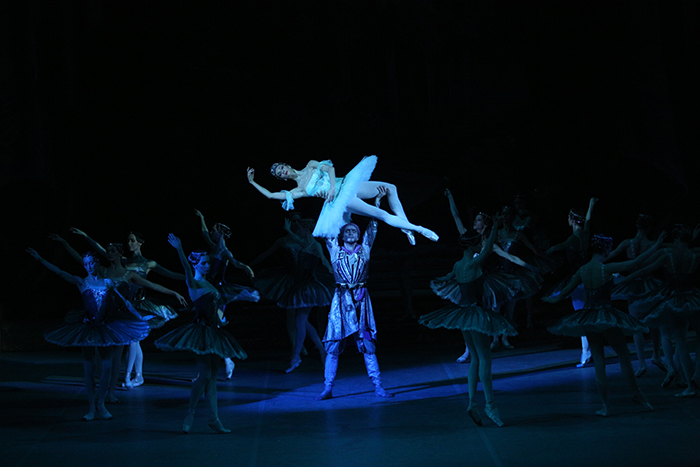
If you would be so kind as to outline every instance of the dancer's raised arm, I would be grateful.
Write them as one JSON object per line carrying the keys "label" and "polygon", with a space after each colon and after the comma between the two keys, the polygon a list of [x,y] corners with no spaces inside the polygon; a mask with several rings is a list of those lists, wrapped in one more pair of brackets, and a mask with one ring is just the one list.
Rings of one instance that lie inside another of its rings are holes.
{"label": "dancer's raised arm", "polygon": [[191,266],[182,248],[181,240],[173,234],[171,232],[168,237],[168,242],[176,249],[177,253],[182,265],[185,272],[185,279],[188,289],[198,289],[197,285],[195,281]]}
{"label": "dancer's raised arm", "polygon": [[85,238],[93,249],[104,258],[108,260],[108,256],[106,250],[98,242],[91,238],[88,234],[81,230],[73,227],[71,227],[70,230],[72,233]]}
{"label": "dancer's raised arm", "polygon": [[63,279],[72,284],[78,287],[81,287],[85,284],[82,278],[72,275],[62,270],[53,264],[41,257],[35,250],[31,248],[27,248],[27,252],[35,259],[48,269],[56,274]]}
{"label": "dancer's raised arm", "polygon": [[259,192],[269,199],[273,199],[283,201],[290,199],[288,198],[297,199],[306,196],[306,192],[301,188],[297,187],[289,191],[272,192],[258,184],[254,179],[255,170],[249,167],[247,170],[247,175],[249,183],[255,187]]}
{"label": "dancer's raised arm", "polygon": [[454,220],[459,233],[461,235],[467,230],[464,226],[452,194],[450,190],[446,188],[444,193],[448,200],[450,208],[450,211]]}
{"label": "dancer's raised arm", "polygon": [[60,236],[58,234],[50,233],[48,236],[50,239],[58,242],[62,244],[63,246],[68,252],[73,259],[82,264],[83,260],[82,256],[64,239]]}

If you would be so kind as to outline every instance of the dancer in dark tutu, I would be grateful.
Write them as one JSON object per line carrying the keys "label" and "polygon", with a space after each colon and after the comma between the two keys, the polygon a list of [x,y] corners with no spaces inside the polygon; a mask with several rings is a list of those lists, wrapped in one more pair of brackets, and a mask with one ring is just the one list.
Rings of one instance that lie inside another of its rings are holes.
{"label": "dancer in dark tutu", "polygon": [[498,229],[496,225],[482,247],[482,236],[474,230],[467,230],[460,237],[460,245],[464,250],[463,258],[454,265],[453,270],[442,282],[455,282],[459,288],[458,293],[453,293],[448,296],[437,293],[442,298],[446,298],[454,303],[420,317],[419,322],[430,328],[461,329],[472,357],[468,375],[469,402],[468,415],[478,426],[483,425],[475,399],[478,381],[481,381],[486,401],[485,410],[488,417],[499,426],[504,426],[493,398],[491,343],[492,337],[500,335],[515,336],[517,332],[511,323],[502,315],[484,306],[484,283],[485,275],[482,270],[482,266],[492,252]]}
{"label": "dancer in dark tutu", "polygon": [[[549,296],[557,296],[561,291],[571,280],[580,267],[588,261],[589,255],[588,247],[590,242],[590,225],[594,206],[598,202],[598,198],[590,198],[587,212],[585,217],[578,212],[571,209],[568,216],[568,224],[572,229],[572,234],[562,243],[552,246],[546,251],[547,255],[561,251],[565,253],[567,270],[565,278],[561,281],[549,292]],[[583,308],[585,301],[585,291],[581,285],[571,293],[572,307],[577,311]],[[586,336],[581,336],[582,353],[577,367],[582,368],[590,361],[591,357],[590,347]]]}
{"label": "dancer in dark tutu", "polygon": [[[637,279],[616,285],[611,292],[613,297],[626,299],[628,303],[628,309],[631,315],[640,320],[646,315],[646,311],[636,303],[639,299],[656,290],[661,286],[661,281],[649,274],[644,276],[639,276]],[[648,237],[651,226],[651,216],[640,214],[636,221],[637,234],[633,238],[623,240],[610,254],[606,259],[606,263],[624,253],[628,260],[633,260],[652,246],[653,242]],[[638,368],[634,376],[641,377],[648,371],[644,354],[645,342],[644,333],[638,332],[633,335],[635,348],[638,360]],[[651,361],[664,372],[668,371],[660,356],[661,340],[659,328],[650,328],[650,333],[652,340],[652,356]]]}
{"label": "dancer in dark tutu", "polygon": [[623,283],[632,282],[661,268],[666,273],[662,287],[639,300],[653,303],[649,313],[641,322],[651,327],[663,326],[662,333],[668,332],[676,344],[676,353],[687,384],[686,389],[675,396],[682,398],[695,396],[700,384],[700,360],[696,353],[695,372],[693,370],[687,343],[687,328],[689,323],[696,332],[700,332],[700,288],[695,286],[694,280],[700,265],[700,248],[688,248],[693,236],[692,230],[684,225],[676,225],[673,231],[674,242],[672,247],[662,250],[654,262],[626,278]]}
{"label": "dancer in dark tutu", "polygon": [[[223,223],[215,223],[210,231],[200,210],[194,210],[195,214],[200,220],[202,234],[207,244],[211,263],[207,278],[210,283],[218,287],[225,285],[229,295],[235,295],[234,301],[247,301],[258,302],[260,297],[259,293],[253,288],[241,285],[226,283],[226,271],[229,264],[245,272],[251,280],[255,278],[254,272],[249,266],[235,259],[226,244],[226,240],[231,237],[231,229]],[[231,379],[236,365],[231,358],[224,358],[226,379]],[[224,304],[224,312],[226,307]]]}
{"label": "dancer in dark tutu", "polygon": [[[78,287],[83,299],[84,309],[83,319],[45,334],[46,340],[57,345],[81,347],[83,357],[84,377],[90,409],[83,419],[90,422],[98,414],[105,419],[111,419],[112,415],[107,410],[104,405],[107,394],[112,371],[112,355],[115,349],[142,339],[148,334],[149,327],[146,323],[138,319],[123,320],[114,318],[122,314],[121,309],[126,308],[137,316],[136,312],[117,290],[111,280],[102,278],[97,274],[98,259],[94,253],[88,253],[83,258],[83,265],[88,275],[84,278],[68,274],[44,259],[34,250],[30,248],[26,251],[43,265],[63,279]],[[96,401],[93,374],[95,355],[100,359],[102,369]]]}
{"label": "dancer in dark tutu", "polygon": [[[349,214],[356,214],[380,220],[394,227],[399,228],[406,234],[411,244],[415,244],[414,231],[433,241],[438,241],[438,235],[426,228],[412,224],[408,221],[395,186],[387,183],[369,180],[377,162],[377,156],[367,156],[344,177],[336,177],[332,161],[309,161],[304,169],[296,170],[283,163],[277,163],[272,166],[271,173],[279,179],[296,181],[297,187],[289,191],[271,192],[254,181],[254,169],[248,168],[247,172],[248,180],[258,191],[269,199],[281,200],[284,210],[291,210],[295,199],[306,197],[322,197],[326,200],[313,232],[314,237],[337,238],[341,227],[348,222]],[[380,186],[388,187],[387,196],[393,215],[362,200],[376,198]]]}
{"label": "dancer in dark tutu", "polygon": [[[368,375],[375,387],[375,396],[385,398],[394,397],[382,387],[376,351],[376,326],[372,305],[366,285],[369,275],[369,266],[370,254],[377,232],[377,221],[371,219],[361,240],[359,227],[352,223],[345,224],[340,231],[341,238],[326,239],[326,245],[329,251],[335,278],[336,286],[329,313],[324,341],[327,354],[324,371],[324,391],[315,399],[324,400],[332,398],[332,391],[337,371],[339,356],[344,350],[347,340],[354,340],[359,352],[363,354]],[[388,188],[380,186],[375,201],[375,206],[379,206],[381,198],[388,192]]]}
{"label": "dancer in dark tutu", "polygon": [[189,295],[194,304],[195,318],[193,323],[180,327],[161,337],[154,343],[158,348],[165,351],[186,350],[194,353],[199,374],[192,386],[188,410],[182,429],[184,433],[188,433],[192,426],[197,403],[204,393],[209,407],[209,427],[217,433],[231,433],[228,429],[224,428],[218,416],[218,405],[216,380],[220,358],[233,358],[244,359],[248,357],[235,339],[221,327],[228,324],[223,314],[224,305],[235,299],[239,291],[234,290],[232,294],[228,293],[226,284],[217,288],[206,279],[210,268],[210,257],[205,251],[195,251],[186,258],[179,238],[170,233],[168,241],[177,251],[184,269]]}
{"label": "dancer in dark tutu", "polygon": [[280,251],[285,253],[285,266],[262,271],[255,283],[263,296],[276,302],[277,306],[286,310],[291,316],[291,324],[288,317],[288,328],[293,345],[291,363],[285,372],[290,373],[300,365],[304,340],[308,336],[319,351],[323,362],[326,358],[326,352],[316,329],[309,321],[309,314],[314,307],[322,307],[330,304],[335,286],[331,265],[326,258],[320,244],[311,234],[315,222],[311,219],[302,219],[298,216],[285,220],[285,229],[287,235],[277,240],[271,247],[252,262],[254,264],[264,259],[275,252]]}
{"label": "dancer in dark tutu", "polygon": [[648,410],[654,410],[637,384],[631,362],[630,355],[624,336],[640,331],[648,333],[648,328],[635,318],[611,306],[611,292],[613,285],[613,274],[620,273],[636,269],[657,249],[663,238],[662,234],[652,248],[632,261],[607,264],[602,263],[612,247],[612,238],[601,235],[594,235],[590,245],[592,259],[578,270],[572,279],[557,296],[543,298],[545,302],[556,303],[568,296],[582,283],[585,289],[586,301],[582,309],[562,319],[547,329],[552,333],[566,336],[587,337],[595,367],[596,382],[602,401],[602,408],[596,411],[596,415],[605,416],[609,415],[608,387],[606,374],[604,346],[607,341],[619,357],[622,374],[633,392],[633,400]]}
{"label": "dancer in dark tutu", "polygon": [[[486,309],[498,310],[516,296],[523,289],[517,276],[503,271],[503,263],[507,262],[524,267],[528,266],[524,261],[500,248],[495,242],[491,250],[496,255],[490,255],[481,266],[484,276],[484,299],[482,304]],[[438,296],[459,303],[459,284],[452,278],[438,278],[431,281],[431,288]],[[480,211],[474,218],[473,229],[481,235],[482,240],[481,247],[485,246],[487,238],[493,228],[493,217]],[[446,188],[445,195],[448,199],[451,212],[460,236],[467,231],[462,221],[451,191]],[[470,352],[467,343],[467,331],[463,331],[466,351],[455,361],[459,363],[466,363],[469,358]],[[495,336],[491,346],[495,349],[495,344],[502,337],[505,346],[512,348],[506,336]],[[453,293],[456,298],[452,299]]]}

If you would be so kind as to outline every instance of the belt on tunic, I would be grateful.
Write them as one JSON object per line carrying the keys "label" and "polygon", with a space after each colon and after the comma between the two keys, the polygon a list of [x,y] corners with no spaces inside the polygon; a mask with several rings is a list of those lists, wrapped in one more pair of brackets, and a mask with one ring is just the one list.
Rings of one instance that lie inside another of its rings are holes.
{"label": "belt on tunic", "polygon": [[363,282],[359,282],[361,283],[336,283],[336,288],[342,289],[346,289],[351,290],[365,287],[366,284]]}

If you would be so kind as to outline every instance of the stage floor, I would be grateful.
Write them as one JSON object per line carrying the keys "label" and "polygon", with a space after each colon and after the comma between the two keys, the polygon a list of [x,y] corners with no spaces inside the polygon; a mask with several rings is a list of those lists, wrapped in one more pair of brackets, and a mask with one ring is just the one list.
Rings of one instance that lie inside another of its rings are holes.
{"label": "stage floor", "polygon": [[[385,388],[396,395],[393,399],[376,399],[361,356],[349,348],[341,357],[333,399],[319,402],[314,399],[323,389],[320,358],[313,351],[293,374],[283,373],[288,361],[279,351],[251,352],[250,359],[238,363],[232,381],[219,380],[220,419],[233,433],[219,436],[207,427],[207,404],[202,400],[190,435],[180,433],[195,367],[190,354],[147,352],[145,356],[145,385],[131,390],[118,390],[119,404],[107,406],[115,418],[84,423],[80,418],[87,412],[80,354],[72,351],[0,353],[1,445],[3,466],[219,466],[476,466],[566,465],[571,466],[700,466],[700,398],[675,399],[676,387],[661,389],[662,372],[653,365],[638,381],[656,410],[647,412],[632,402],[615,358],[609,358],[607,369],[610,380],[611,416],[604,419],[593,414],[599,407],[592,365],[577,369],[579,350],[549,344],[493,353],[495,399],[506,426],[499,428],[484,416],[484,427],[477,427],[467,416],[466,376],[468,365],[453,362],[462,349],[437,343],[379,349],[378,355]],[[483,393],[477,398],[483,414]]]}

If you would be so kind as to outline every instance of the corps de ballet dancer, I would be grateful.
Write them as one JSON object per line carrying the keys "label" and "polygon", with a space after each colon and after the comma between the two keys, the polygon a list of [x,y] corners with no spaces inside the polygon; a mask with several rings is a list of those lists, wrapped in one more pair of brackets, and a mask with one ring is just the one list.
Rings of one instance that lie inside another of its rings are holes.
{"label": "corps de ballet dancer", "polygon": [[[377,221],[372,217],[361,239],[359,227],[352,223],[345,224],[340,230],[340,238],[326,238],[326,245],[330,254],[336,285],[328,317],[328,326],[323,340],[327,354],[324,370],[324,391],[315,399],[324,400],[332,398],[332,390],[337,372],[339,357],[349,339],[353,339],[359,352],[363,354],[367,372],[375,388],[375,396],[383,398],[394,397],[382,387],[378,361],[376,355],[376,338],[377,334],[372,305],[366,285],[369,277],[369,267],[370,253],[377,234]],[[389,192],[389,188],[379,185],[375,199],[375,206],[379,207],[381,198]]]}
{"label": "corps de ballet dancer", "polygon": [[[348,222],[350,213],[380,220],[403,231],[411,244],[415,244],[414,231],[436,242],[439,238],[436,233],[424,227],[415,225],[408,221],[399,197],[396,186],[387,183],[369,180],[377,162],[377,156],[369,156],[364,158],[344,177],[337,177],[331,160],[317,161],[311,159],[302,170],[297,170],[284,163],[275,163],[271,168],[272,175],[281,180],[292,180],[298,185],[290,191],[271,192],[254,181],[254,169],[247,168],[248,180],[259,192],[269,199],[280,200],[285,211],[293,209],[295,199],[306,197],[320,197],[326,200],[315,226],[312,236],[327,238],[336,238],[342,226]],[[376,198],[380,186],[384,186],[388,189],[387,198],[393,215],[363,200]]]}
{"label": "corps de ballet dancer", "polygon": [[[475,400],[478,382],[481,381],[485,399],[485,414],[498,426],[504,426],[494,401],[492,373],[491,339],[498,335],[514,336],[518,333],[507,318],[484,305],[484,281],[486,274],[481,270],[484,263],[492,253],[498,230],[495,225],[486,241],[482,244],[482,236],[475,229],[466,230],[460,237],[459,243],[464,251],[462,259],[455,264],[451,273],[441,279],[442,287],[432,289],[442,298],[447,299],[453,303],[419,318],[419,323],[433,329],[437,328],[456,329],[461,330],[471,355],[471,362],[468,372],[468,383],[469,401],[468,416],[480,427],[483,423]],[[450,282],[457,286],[457,290],[449,286]]]}
{"label": "corps de ballet dancer", "polygon": [[[700,289],[693,284],[700,264],[700,248],[689,248],[689,244],[693,237],[693,233],[689,227],[682,225],[676,225],[673,231],[673,246],[660,251],[654,262],[632,274],[623,281],[632,281],[662,268],[665,273],[665,279],[659,289],[640,299],[640,301],[648,301],[654,304],[647,315],[641,321],[646,325],[652,327],[662,326],[662,334],[667,332],[676,344],[676,352],[687,386],[683,392],[676,394],[678,398],[694,397],[700,387],[700,359],[696,354],[695,369],[693,370],[687,342],[687,328],[689,324],[696,332],[700,332]],[[673,371],[672,361],[669,357],[669,374]]]}
{"label": "corps de ballet dancer", "polygon": [[[200,220],[201,231],[204,239],[208,246],[211,265],[206,279],[216,286],[227,286],[228,294],[237,294],[234,301],[250,301],[255,302],[259,301],[260,296],[258,292],[252,288],[236,284],[227,284],[226,279],[226,271],[229,264],[245,272],[252,281],[255,276],[253,270],[247,265],[235,259],[226,244],[226,240],[231,237],[231,229],[223,223],[215,223],[210,231],[201,212],[195,209],[195,214]],[[231,380],[236,363],[230,358],[224,358],[226,378]]]}
{"label": "corps de ballet dancer", "polygon": [[[491,254],[480,267],[485,276],[484,283],[484,306],[488,309],[498,310],[518,293],[521,289],[521,284],[517,276],[503,271],[502,263]],[[482,240],[481,247],[485,246],[486,240],[493,228],[493,217],[480,211],[474,218],[472,228],[481,235]],[[444,282],[442,277],[431,281],[431,289],[442,298],[448,298],[452,292],[458,293],[459,285],[453,281]],[[450,190],[446,188],[445,195],[448,199],[451,213],[460,236],[464,234],[467,230],[464,226],[452,194]],[[519,266],[525,267],[529,266],[523,260],[501,249],[495,242],[492,246],[492,251],[496,256]],[[469,358],[470,352],[467,344],[468,332],[462,330],[465,344],[465,352],[456,359],[457,363],[466,363]],[[512,348],[506,336],[502,336],[505,348]],[[491,345],[493,349],[500,336],[494,336],[494,340]]]}
{"label": "corps de ballet dancer", "polygon": [[210,257],[206,251],[194,251],[186,258],[180,239],[171,233],[168,238],[169,243],[175,248],[185,271],[186,281],[190,298],[193,302],[195,317],[192,323],[179,327],[155,341],[156,347],[164,351],[189,351],[194,353],[199,376],[193,382],[189,402],[188,411],[182,426],[182,432],[189,433],[193,424],[196,406],[203,394],[209,406],[209,419],[208,426],[217,433],[231,433],[223,425],[218,416],[217,375],[220,358],[229,358],[246,359],[247,355],[238,343],[229,333],[222,329],[227,323],[224,313],[224,305],[236,299],[240,292],[235,287],[228,294],[229,286],[225,284],[216,287],[206,279],[210,269]]}
{"label": "corps de ballet dancer", "polygon": [[589,344],[595,368],[596,383],[602,402],[602,407],[595,413],[600,416],[609,416],[609,405],[604,346],[607,342],[618,355],[622,374],[633,393],[633,401],[641,405],[647,410],[654,410],[638,386],[631,363],[630,353],[624,335],[629,335],[639,331],[648,332],[648,328],[635,318],[611,306],[611,295],[614,274],[633,270],[642,266],[644,262],[658,247],[663,239],[665,232],[651,248],[634,260],[623,262],[605,264],[603,261],[612,248],[612,238],[599,234],[594,236],[589,245],[592,256],[591,260],[582,266],[557,296],[543,297],[542,300],[551,303],[557,303],[573,292],[579,285],[583,284],[586,296],[584,307],[578,311],[563,318],[547,329],[555,335],[574,336],[586,336]]}
{"label": "corps de ballet dancer", "polygon": [[[105,407],[112,370],[113,354],[116,349],[142,339],[148,334],[149,328],[147,324],[139,319],[118,319],[120,308],[128,308],[129,312],[136,314],[136,312],[114,286],[112,281],[100,276],[97,271],[98,259],[95,253],[88,253],[83,256],[83,265],[88,275],[84,278],[71,275],[44,259],[34,250],[30,248],[26,251],[44,266],[68,282],[76,286],[80,292],[83,300],[84,312],[82,319],[45,334],[46,341],[62,346],[81,348],[83,358],[84,378],[89,406],[89,412],[82,418],[87,421],[93,421],[97,415],[104,419],[111,419],[112,415]],[[100,360],[101,372],[97,397],[93,374],[96,357]]]}
{"label": "corps de ballet dancer", "polygon": [[[616,285],[612,291],[613,297],[624,298],[628,303],[628,310],[632,316],[640,320],[647,314],[635,303],[640,298],[659,288],[662,282],[649,273],[626,283]],[[637,234],[632,238],[623,240],[606,258],[606,263],[624,253],[628,260],[633,260],[652,246],[653,242],[648,237],[651,226],[651,216],[640,214],[636,221]],[[635,376],[641,378],[647,371],[644,333],[638,332],[632,335],[638,360],[638,366]],[[661,339],[659,329],[650,327],[650,332],[652,343],[652,353],[651,362],[666,374],[668,370],[661,358]]]}
{"label": "corps de ballet dancer", "polygon": [[319,351],[322,361],[326,361],[326,351],[316,329],[309,321],[309,314],[314,307],[322,307],[330,305],[333,296],[335,285],[332,267],[324,255],[321,245],[311,234],[315,222],[311,219],[303,219],[299,216],[294,216],[290,219],[285,219],[284,228],[287,234],[276,241],[273,245],[254,260],[252,264],[258,263],[277,251],[284,251],[286,260],[284,266],[261,271],[255,283],[263,296],[276,302],[277,306],[286,310],[288,317],[287,321],[288,331],[293,332],[290,336],[293,347],[290,365],[285,372],[290,373],[300,366],[304,340],[308,336]]}
{"label": "corps de ballet dancer", "polygon": [[[571,208],[568,217],[568,224],[572,229],[572,234],[563,242],[550,247],[544,254],[549,255],[558,251],[564,251],[567,263],[567,270],[566,277],[550,292],[549,296],[554,296],[560,293],[561,289],[567,285],[579,268],[588,261],[589,257],[588,247],[590,242],[590,224],[594,207],[599,198],[590,198],[587,212],[585,217]],[[573,308],[576,312],[584,307],[586,297],[582,284],[570,294]],[[580,361],[577,367],[582,368],[591,360],[591,353],[587,337],[582,334],[581,339],[582,350]]]}
{"label": "corps de ballet dancer", "polygon": [[[87,239],[91,246],[97,249],[104,258],[110,263],[107,269],[101,265],[96,265],[96,271],[100,277],[112,280],[117,288],[129,301],[142,319],[148,321],[150,328],[157,327],[176,315],[175,311],[169,306],[157,303],[145,298],[142,292],[144,287],[173,297],[182,305],[187,305],[186,301],[179,293],[146,279],[135,271],[127,269],[123,263],[124,253],[122,244],[116,243],[110,243],[105,249],[82,231],[71,227],[72,232]],[[113,353],[112,376],[109,382],[109,388],[107,402],[118,403],[115,392],[120,371],[123,347],[117,347]],[[80,255],[62,238],[53,233],[51,238],[61,243],[74,258]],[[132,315],[123,315],[122,319],[133,319]],[[155,319],[155,326],[149,323]],[[130,349],[134,342],[129,345]]]}

